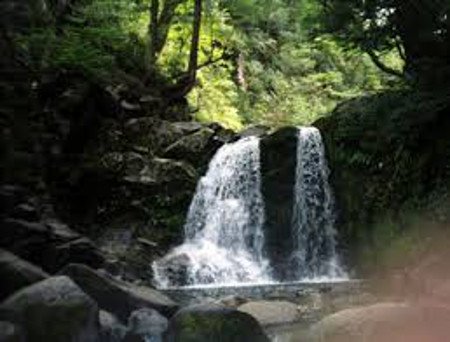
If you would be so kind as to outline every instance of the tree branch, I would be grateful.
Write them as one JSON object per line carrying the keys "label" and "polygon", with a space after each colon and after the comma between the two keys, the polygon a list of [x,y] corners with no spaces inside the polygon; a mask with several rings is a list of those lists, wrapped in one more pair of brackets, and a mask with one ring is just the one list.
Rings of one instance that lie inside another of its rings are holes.
{"label": "tree branch", "polygon": [[403,73],[388,66],[383,63],[376,54],[373,50],[369,49],[365,50],[365,51],[369,56],[374,64],[381,70],[384,72],[397,77],[401,78],[405,77]]}

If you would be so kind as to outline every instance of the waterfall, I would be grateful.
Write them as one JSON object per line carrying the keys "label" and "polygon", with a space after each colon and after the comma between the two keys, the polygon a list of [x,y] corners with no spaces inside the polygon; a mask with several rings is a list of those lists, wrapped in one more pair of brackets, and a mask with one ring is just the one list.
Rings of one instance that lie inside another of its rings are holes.
{"label": "waterfall", "polygon": [[286,267],[290,270],[286,279],[275,279],[293,281],[346,279],[346,273],[342,270],[336,251],[336,232],[334,226],[335,219],[333,198],[328,179],[329,172],[321,136],[316,128],[307,127],[298,129],[295,180],[293,188],[293,203],[292,218],[289,230],[293,241],[288,250],[283,252],[287,259],[278,260],[278,264],[265,257],[264,224],[265,207],[261,192],[260,141],[259,137],[248,137],[222,146],[211,160],[206,175],[199,180],[195,194],[190,206],[184,228],[185,239],[183,244],[175,248],[164,257],[154,262],[152,266],[156,285],[163,288],[191,285],[229,285],[247,283],[260,284],[274,281],[271,270],[277,267]]}
{"label": "waterfall", "polygon": [[263,254],[264,237],[263,233],[264,209],[261,189],[259,137],[248,137],[221,147],[210,162],[206,175],[200,179],[190,207],[185,225],[185,242],[163,258],[153,263],[153,267],[155,282],[162,287],[181,285],[216,284],[224,284],[248,282],[254,283],[269,282],[268,263]]}
{"label": "waterfall", "polygon": [[328,279],[347,278],[341,266],[336,250],[336,238],[334,204],[332,192],[328,180],[329,170],[327,164],[322,138],[319,130],[313,127],[303,127],[298,129],[297,158],[295,174],[294,201],[292,224],[292,230],[294,238],[294,247],[291,256],[291,266],[297,279],[317,279],[324,278]]}

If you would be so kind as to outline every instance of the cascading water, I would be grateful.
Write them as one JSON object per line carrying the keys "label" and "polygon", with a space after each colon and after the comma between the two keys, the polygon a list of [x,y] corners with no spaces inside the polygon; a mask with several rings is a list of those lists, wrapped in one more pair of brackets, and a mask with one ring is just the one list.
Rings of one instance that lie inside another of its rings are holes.
{"label": "cascading water", "polygon": [[268,263],[263,254],[263,237],[264,209],[261,190],[259,137],[248,137],[221,147],[211,161],[207,173],[198,183],[195,195],[191,204],[185,226],[185,243],[152,265],[157,285],[164,287],[178,285],[225,284],[249,282],[254,283],[266,282],[270,280],[268,273]]}
{"label": "cascading water", "polygon": [[[219,149],[211,161],[206,175],[200,179],[190,207],[185,225],[185,240],[182,245],[172,250],[169,254],[153,263],[154,280],[157,286],[164,288],[191,285],[235,285],[245,283],[260,284],[273,282],[271,268],[278,265],[271,265],[264,252],[264,203],[261,192],[260,149],[260,139],[256,137],[248,137],[232,143],[226,144]],[[289,268],[289,279],[298,281],[343,279],[347,277],[340,265],[336,250],[336,238],[333,196],[328,181],[329,172],[325,156],[324,148],[319,130],[312,127],[303,127],[298,129],[295,180],[293,191],[293,202],[292,221],[289,228],[293,239],[292,250],[281,266]],[[280,282],[286,279],[275,279]]]}
{"label": "cascading water", "polygon": [[292,225],[292,229],[294,237],[294,247],[291,257],[291,266],[297,279],[334,279],[347,277],[340,264],[336,249],[336,231],[334,225],[335,221],[333,197],[328,180],[329,170],[327,164],[322,138],[319,130],[313,127],[303,127],[298,130],[296,177],[294,192],[294,203]]}

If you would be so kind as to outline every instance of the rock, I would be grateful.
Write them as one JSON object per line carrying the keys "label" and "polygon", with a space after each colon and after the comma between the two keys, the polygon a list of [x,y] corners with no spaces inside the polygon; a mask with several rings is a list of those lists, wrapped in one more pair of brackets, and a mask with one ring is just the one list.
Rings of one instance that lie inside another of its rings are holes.
{"label": "rock", "polygon": [[239,311],[218,305],[208,304],[202,305],[194,305],[182,309],[171,319],[166,337],[166,342],[208,342],[212,341],[231,342],[268,342],[269,340],[256,320],[249,315]]}
{"label": "rock", "polygon": [[104,257],[96,246],[90,239],[83,237],[69,228],[68,226],[57,221],[42,223],[31,222],[15,219],[7,219],[2,222],[0,240],[0,247],[4,247],[10,250],[15,254],[31,262],[40,266],[45,270],[53,274],[66,264],[79,262],[84,263],[93,267],[101,267],[104,261]]}
{"label": "rock", "polygon": [[270,131],[270,127],[262,125],[255,125],[247,128],[237,134],[235,140],[251,136],[263,137],[264,136]]}
{"label": "rock", "polygon": [[164,185],[168,184],[171,186],[176,186],[188,184],[196,184],[197,175],[196,171],[192,166],[185,162],[168,159],[158,158],[153,158],[138,171],[127,170],[124,180],[130,183],[149,185]]}
{"label": "rock", "polygon": [[55,261],[54,265],[53,270],[56,271],[66,265],[73,263],[80,263],[88,265],[95,268],[101,268],[105,261],[105,258],[97,248],[93,241],[85,237],[83,237],[76,240],[68,242],[64,244],[58,246],[54,249],[55,253]]}
{"label": "rock", "polygon": [[224,298],[222,298],[216,303],[232,308],[236,308],[248,302],[248,299],[235,295],[231,295]]}
{"label": "rock", "polygon": [[6,247],[10,247],[20,241],[23,241],[27,239],[31,239],[34,237],[39,237],[42,239],[48,238],[49,234],[48,230],[45,225],[40,223],[25,221],[26,220],[14,219],[9,218],[4,220],[1,224],[0,246]]}
{"label": "rock", "polygon": [[418,342],[422,341],[433,342],[440,342],[447,341],[450,331],[448,324],[450,317],[450,310],[442,307],[429,307],[417,306],[406,303],[379,303],[374,305],[344,310],[326,317],[321,321],[313,326],[309,333],[310,337],[310,341],[325,342],[356,342],[363,341],[367,342],[392,341],[403,341]]}
{"label": "rock", "polygon": [[145,146],[156,154],[169,146],[185,135],[195,132],[198,129],[192,129],[195,127],[187,127],[190,126],[194,126],[183,122],[174,123],[167,121],[149,117],[143,117],[139,118],[134,118],[127,121],[125,125],[125,135],[130,142],[135,145]]}
{"label": "rock", "polygon": [[0,342],[22,342],[24,341],[21,330],[15,325],[10,322],[2,321],[0,321]]}
{"label": "rock", "polygon": [[132,312],[141,308],[151,308],[157,310],[165,315],[171,316],[177,309],[177,304],[160,292],[151,288],[135,286],[115,279],[109,278],[84,265],[72,264],[64,268],[60,273],[70,277],[90,296],[94,299],[102,309],[110,312],[117,316],[122,322],[126,322],[129,316]]}
{"label": "rock", "polygon": [[296,159],[297,149],[297,137],[298,131],[296,127],[285,127],[269,135],[262,138],[260,143],[261,153],[261,163],[262,193],[265,205],[265,225],[264,229],[267,255],[272,264],[272,268],[276,279],[290,280],[296,277],[292,274],[289,262],[293,248],[292,229],[293,190],[295,182]]}
{"label": "rock", "polygon": [[193,121],[188,121],[190,122],[174,122],[170,125],[183,135],[186,135],[191,134],[198,131],[204,127],[201,123]]}
{"label": "rock", "polygon": [[214,135],[214,130],[205,127],[192,134],[183,137],[172,144],[165,149],[162,156],[166,158],[181,160],[185,160],[189,162],[194,164],[198,164],[199,160],[204,160],[205,156],[209,159],[211,153],[206,153],[211,139]]}
{"label": "rock", "polygon": [[65,243],[81,238],[82,236],[78,233],[71,229],[70,228],[70,227],[63,223],[59,221],[53,220],[49,221],[46,221],[45,224],[48,229],[50,232],[53,241],[61,243]]}
{"label": "rock", "polygon": [[51,246],[49,245],[50,234],[46,226],[40,223],[24,221],[25,220],[11,219],[7,219],[0,223],[1,234],[0,235],[0,248],[5,248],[24,259],[40,266],[44,266],[44,255]]}
{"label": "rock", "polygon": [[120,322],[115,316],[108,312],[100,310],[99,316],[100,330],[100,342],[122,342],[127,332],[127,328],[123,325]]}
{"label": "rock", "polygon": [[59,276],[47,279],[23,289],[6,299],[1,308],[8,319],[22,327],[26,341],[41,341],[64,342],[68,341],[81,342],[94,342],[98,340],[98,305],[78,287],[72,280],[64,276]]}
{"label": "rock", "polygon": [[3,215],[9,214],[15,206],[19,205],[21,201],[25,199],[26,190],[22,187],[11,185],[4,185],[0,187],[0,213]]}
{"label": "rock", "polygon": [[251,302],[239,306],[238,310],[246,313],[254,317],[262,326],[267,327],[265,326],[279,325],[293,323],[300,319],[300,314],[296,304],[291,303],[286,301],[257,301]]}
{"label": "rock", "polygon": [[39,220],[39,216],[38,212],[35,207],[27,203],[22,203],[13,208],[11,212],[11,217],[28,221],[37,221]]}
{"label": "rock", "polygon": [[1,301],[19,289],[40,281],[48,277],[48,274],[38,267],[33,265],[6,251],[7,250],[0,249],[0,277],[1,281],[0,288],[0,301]]}
{"label": "rock", "polygon": [[191,263],[189,256],[186,254],[176,254],[172,253],[165,256],[161,259],[159,259],[155,266],[155,273],[160,274],[164,274],[165,278],[167,278],[169,282],[172,286],[182,286],[188,283],[188,268],[190,267]]}
{"label": "rock", "polygon": [[147,308],[143,308],[133,312],[130,316],[128,320],[128,332],[125,338],[126,342],[136,341],[145,342],[149,340],[153,342],[163,341],[162,340],[163,333],[167,330],[169,324],[167,319],[161,315],[155,310]]}

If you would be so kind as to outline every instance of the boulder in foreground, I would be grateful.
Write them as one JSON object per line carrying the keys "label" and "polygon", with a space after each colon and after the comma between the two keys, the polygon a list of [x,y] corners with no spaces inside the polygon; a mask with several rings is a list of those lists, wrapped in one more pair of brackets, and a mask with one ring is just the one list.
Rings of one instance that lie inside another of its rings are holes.
{"label": "boulder in foreground", "polygon": [[204,305],[195,305],[184,308],[177,313],[170,321],[169,328],[166,338],[166,342],[209,342],[213,341],[228,342],[269,342],[269,340],[256,320],[248,314],[239,311],[215,304],[206,304]]}
{"label": "boulder in foreground", "polygon": [[450,328],[448,324],[450,320],[450,310],[444,307],[430,306],[422,306],[405,303],[379,303],[374,305],[344,310],[328,316],[311,328],[309,341],[320,342],[358,342],[362,341],[369,342],[389,341],[402,342],[442,342],[447,341],[450,334]]}
{"label": "boulder in foreground", "polygon": [[154,289],[132,285],[106,276],[84,265],[78,264],[71,264],[64,268],[60,273],[68,276],[84,291],[95,300],[102,309],[116,315],[122,322],[126,322],[130,314],[134,311],[143,308],[151,308],[156,310],[167,316],[171,316],[178,308],[177,304],[160,292]]}
{"label": "boulder in foreground", "polygon": [[96,303],[87,295],[71,280],[65,276],[57,276],[42,281],[23,289],[6,299],[0,308],[2,315],[15,324],[21,327],[26,341],[66,342],[98,342],[98,308]]}

